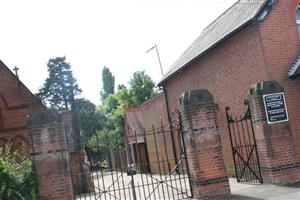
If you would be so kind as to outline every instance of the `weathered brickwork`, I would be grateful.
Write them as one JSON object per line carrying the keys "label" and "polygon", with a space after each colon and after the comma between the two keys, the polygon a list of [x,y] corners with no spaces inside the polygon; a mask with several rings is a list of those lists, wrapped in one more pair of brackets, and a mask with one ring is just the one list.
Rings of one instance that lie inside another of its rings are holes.
{"label": "weathered brickwork", "polygon": [[191,186],[193,191],[193,197],[197,199],[215,199],[229,195],[230,193],[228,178],[223,159],[219,129],[217,121],[217,115],[218,109],[213,100],[213,96],[206,90],[192,90],[194,91],[189,91],[183,94],[180,99],[180,109],[182,113],[184,132],[187,155],[187,159],[189,166],[191,182]]}
{"label": "weathered brickwork", "polygon": [[270,124],[267,123],[263,99],[263,95],[268,94],[283,92],[283,88],[275,81],[267,81],[256,84],[250,88],[249,103],[253,118],[253,124],[257,145],[263,179],[265,183],[282,183],[298,181],[300,180],[300,164],[293,140],[290,122],[286,122]]}
{"label": "weathered brickwork", "polygon": [[64,133],[67,145],[68,153],[69,153],[70,161],[69,161],[72,178],[73,190],[74,194],[78,194],[88,192],[94,191],[94,187],[91,178],[91,172],[89,168],[89,167],[85,161],[85,153],[83,149],[79,143],[79,145],[74,141],[76,141],[74,128],[72,119],[74,116],[74,112],[71,111],[61,112],[62,120],[62,125],[64,129]]}
{"label": "weathered brickwork", "polygon": [[39,185],[38,186],[39,195],[41,200],[73,200],[73,194],[71,174],[71,170],[69,165],[70,161],[70,156],[68,151],[66,135],[62,121],[61,116],[51,111],[42,111],[31,114],[28,124],[30,128],[29,136],[30,138],[30,150],[36,170]]}
{"label": "weathered brickwork", "polygon": [[8,69],[2,61],[0,61],[0,146],[5,144],[8,141],[12,143],[15,148],[24,143],[26,146],[28,143],[28,135],[27,137],[28,130],[26,126],[26,117],[32,112],[36,110],[43,109],[44,107],[41,103],[12,72]]}

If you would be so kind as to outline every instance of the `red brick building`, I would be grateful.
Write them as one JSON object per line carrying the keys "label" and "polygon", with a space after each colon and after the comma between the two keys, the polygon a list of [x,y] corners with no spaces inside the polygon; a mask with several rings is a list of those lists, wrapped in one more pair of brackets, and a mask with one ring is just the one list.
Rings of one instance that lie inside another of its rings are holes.
{"label": "red brick building", "polygon": [[[161,99],[160,104],[165,101],[169,115],[166,115],[165,109],[158,110],[158,115],[167,116],[172,120],[171,112],[179,107],[178,101],[180,96],[186,91],[200,89],[206,89],[213,95],[214,99],[218,106],[217,120],[219,125],[222,142],[222,150],[227,168],[231,169],[233,165],[232,160],[232,155],[225,109],[228,105],[231,109],[230,112],[234,115],[243,115],[246,109],[244,102],[249,96],[250,87],[259,82],[275,80],[280,84],[284,91],[289,118],[288,124],[286,129],[291,132],[291,135],[297,158],[300,162],[300,114],[299,110],[300,104],[300,79],[296,77],[300,74],[299,68],[300,64],[298,57],[300,52],[299,33],[297,26],[300,22],[300,12],[298,6],[300,2],[297,0],[240,0],[232,6],[208,26],[203,31],[200,35],[170,68],[158,85],[163,88],[165,97]],[[144,109],[144,122],[155,123],[156,117],[152,118],[153,109]],[[147,104],[157,104],[157,101],[152,101]]]}
{"label": "red brick building", "polygon": [[[50,137],[57,137],[60,139],[55,139],[44,136],[39,124],[36,132],[30,132],[27,123],[28,118],[34,113],[45,112],[51,113],[32,93],[19,79],[18,76],[11,72],[7,66],[0,60],[0,147],[8,142],[12,143],[14,149],[18,148],[21,144],[29,145],[30,143],[32,156],[36,156],[34,160],[37,170],[38,179],[42,180],[39,186],[41,198],[48,195],[57,195],[57,193],[53,192],[49,189],[49,185],[53,184],[54,179],[48,177],[50,176],[55,177],[59,173],[60,175],[56,181],[65,184],[64,179],[60,177],[63,173],[65,177],[69,174],[67,167],[62,170],[60,166],[56,166],[57,163],[52,160],[48,160],[50,153],[48,152],[57,152],[52,150],[58,148],[59,153],[63,151],[65,162],[71,163],[71,170],[74,175],[73,188],[74,194],[80,192],[78,188],[79,183],[87,191],[91,190],[91,181],[88,167],[84,161],[84,153],[81,149],[77,150],[74,146],[74,128],[72,125],[72,112],[65,112],[59,115],[63,117],[58,118],[56,122],[48,123],[44,126],[55,127],[61,123],[64,129],[60,129]],[[37,117],[34,122],[38,124],[41,117]],[[80,181],[76,175],[82,173]],[[68,138],[68,144],[65,140],[65,133]],[[66,158],[71,157],[71,162]],[[61,185],[57,185],[58,189],[60,189]],[[59,155],[54,153],[54,157]],[[60,123],[57,123],[60,119]],[[62,147],[64,145],[67,147]],[[58,169],[62,171],[57,171]],[[66,197],[62,199],[67,199]]]}
{"label": "red brick building", "polygon": [[11,72],[7,66],[0,60],[0,146],[4,145],[6,142],[10,141],[16,149],[22,143],[28,144],[28,129],[26,124],[26,120],[29,114],[31,114],[33,111],[45,108],[43,105],[30,91],[19,79],[16,75]]}

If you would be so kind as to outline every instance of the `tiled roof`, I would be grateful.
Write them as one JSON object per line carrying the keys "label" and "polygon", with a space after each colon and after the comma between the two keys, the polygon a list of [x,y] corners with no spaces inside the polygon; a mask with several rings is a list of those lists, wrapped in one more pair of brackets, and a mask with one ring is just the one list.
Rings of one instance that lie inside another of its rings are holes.
{"label": "tiled roof", "polygon": [[256,17],[259,13],[268,0],[239,0],[220,16],[207,27],[204,29],[200,35],[192,44],[179,58],[170,68],[162,79],[159,84],[160,85],[165,81],[182,69],[197,58],[216,46],[230,35],[241,28]]}
{"label": "tiled roof", "polygon": [[294,78],[299,75],[300,75],[299,69],[300,67],[300,56],[298,56],[298,59],[297,57],[291,66],[290,66],[288,70],[288,74],[289,78]]}

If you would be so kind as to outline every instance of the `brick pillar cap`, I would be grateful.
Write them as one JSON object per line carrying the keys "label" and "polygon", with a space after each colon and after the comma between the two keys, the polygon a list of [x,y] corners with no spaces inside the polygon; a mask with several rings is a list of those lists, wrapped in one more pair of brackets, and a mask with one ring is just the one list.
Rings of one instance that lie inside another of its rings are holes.
{"label": "brick pillar cap", "polygon": [[53,123],[61,121],[61,115],[51,110],[41,109],[43,110],[36,111],[31,114],[28,118],[27,123],[28,126],[36,125],[40,125],[44,124]]}
{"label": "brick pillar cap", "polygon": [[190,90],[186,92],[185,92],[180,96],[179,101],[179,105],[182,106],[190,105],[195,104],[212,103],[214,102],[213,96],[208,90],[204,89],[199,89],[197,90]]}
{"label": "brick pillar cap", "polygon": [[269,94],[283,92],[283,88],[282,87],[277,81],[273,80],[269,81],[265,81],[257,83],[251,86],[249,92],[250,95],[258,95]]}

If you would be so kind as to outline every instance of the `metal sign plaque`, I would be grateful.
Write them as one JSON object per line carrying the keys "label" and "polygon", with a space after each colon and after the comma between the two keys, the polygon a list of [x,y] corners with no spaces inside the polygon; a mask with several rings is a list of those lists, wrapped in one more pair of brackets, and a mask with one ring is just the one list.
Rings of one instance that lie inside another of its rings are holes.
{"label": "metal sign plaque", "polygon": [[283,122],[287,121],[289,120],[288,115],[285,99],[284,94],[283,92],[279,93],[278,93],[263,95],[263,97],[265,109],[268,124]]}

